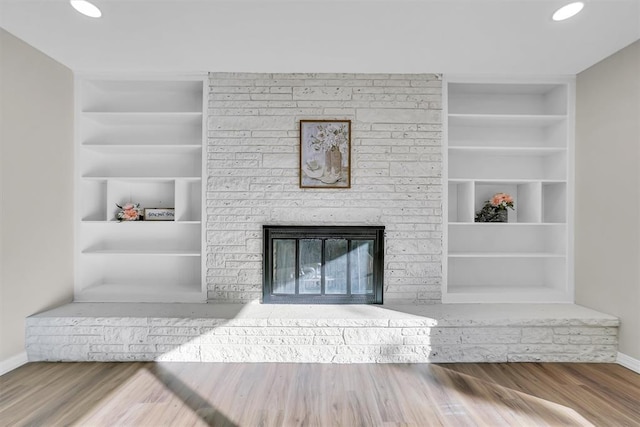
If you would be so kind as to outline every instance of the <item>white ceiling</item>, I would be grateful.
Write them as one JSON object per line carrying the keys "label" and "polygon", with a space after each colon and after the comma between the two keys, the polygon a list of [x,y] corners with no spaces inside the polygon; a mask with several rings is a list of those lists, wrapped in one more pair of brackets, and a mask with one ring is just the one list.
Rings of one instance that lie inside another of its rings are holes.
{"label": "white ceiling", "polygon": [[286,1],[264,0],[209,1],[93,0],[104,12],[100,20],[84,17],[71,8],[67,0],[0,0],[0,26],[77,72],[187,72],[220,71],[275,72],[395,72],[416,73],[431,72],[545,75],[576,74],[640,38],[640,0],[587,0],[583,12],[570,20],[556,24],[550,17],[554,10],[569,0],[295,0]]}

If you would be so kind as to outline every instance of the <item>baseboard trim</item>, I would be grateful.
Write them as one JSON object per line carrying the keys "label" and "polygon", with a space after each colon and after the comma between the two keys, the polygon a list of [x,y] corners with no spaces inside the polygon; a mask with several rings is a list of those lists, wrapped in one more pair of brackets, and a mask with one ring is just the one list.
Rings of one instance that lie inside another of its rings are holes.
{"label": "baseboard trim", "polygon": [[635,372],[640,374],[640,360],[634,358],[625,354],[618,352],[617,354],[617,358],[616,362],[621,365]]}
{"label": "baseboard trim", "polygon": [[16,355],[7,359],[0,361],[0,375],[3,375],[27,363],[28,363],[28,357],[26,351],[24,351]]}

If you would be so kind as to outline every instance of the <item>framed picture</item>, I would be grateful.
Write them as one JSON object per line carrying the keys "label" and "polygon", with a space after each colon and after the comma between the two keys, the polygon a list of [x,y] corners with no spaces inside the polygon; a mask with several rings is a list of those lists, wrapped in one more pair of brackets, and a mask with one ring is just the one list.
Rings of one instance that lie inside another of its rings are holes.
{"label": "framed picture", "polygon": [[144,220],[149,221],[175,221],[175,208],[144,208]]}
{"label": "framed picture", "polygon": [[351,120],[300,120],[300,188],[350,188],[351,156]]}

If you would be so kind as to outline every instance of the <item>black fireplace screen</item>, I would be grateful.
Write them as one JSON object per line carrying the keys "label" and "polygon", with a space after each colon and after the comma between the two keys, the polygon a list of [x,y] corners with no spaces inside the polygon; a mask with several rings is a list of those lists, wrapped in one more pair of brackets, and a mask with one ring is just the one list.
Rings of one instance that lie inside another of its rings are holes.
{"label": "black fireplace screen", "polygon": [[263,226],[264,247],[263,262],[263,303],[367,304],[382,304],[383,292],[384,226]]}

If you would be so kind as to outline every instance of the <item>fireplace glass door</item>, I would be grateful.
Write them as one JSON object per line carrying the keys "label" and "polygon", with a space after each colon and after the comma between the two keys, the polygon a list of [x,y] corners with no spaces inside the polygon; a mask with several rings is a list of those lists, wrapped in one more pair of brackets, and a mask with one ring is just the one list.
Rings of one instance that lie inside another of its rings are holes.
{"label": "fireplace glass door", "polygon": [[295,303],[382,303],[383,242],[384,227],[299,227],[265,226],[265,240],[263,302]]}

